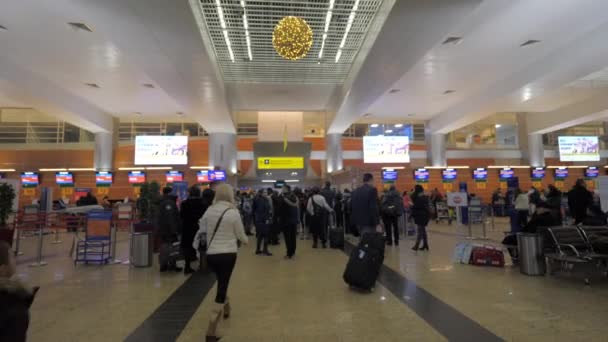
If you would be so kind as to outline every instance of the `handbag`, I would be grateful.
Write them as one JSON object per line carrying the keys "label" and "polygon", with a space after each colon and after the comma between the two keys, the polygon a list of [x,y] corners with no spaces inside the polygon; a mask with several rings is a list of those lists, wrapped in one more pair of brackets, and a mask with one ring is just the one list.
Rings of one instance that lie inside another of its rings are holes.
{"label": "handbag", "polygon": [[206,238],[201,240],[199,247],[199,251],[203,252],[207,251],[215,236],[223,219],[223,218],[226,213],[231,208],[226,208],[222,213],[220,217],[217,222],[212,235],[211,238],[207,244]]}

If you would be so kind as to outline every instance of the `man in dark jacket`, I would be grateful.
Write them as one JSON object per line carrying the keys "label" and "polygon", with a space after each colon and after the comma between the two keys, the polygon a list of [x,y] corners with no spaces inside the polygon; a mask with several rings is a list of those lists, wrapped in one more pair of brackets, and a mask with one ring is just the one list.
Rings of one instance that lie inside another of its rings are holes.
{"label": "man in dark jacket", "polygon": [[575,185],[572,190],[568,194],[568,204],[571,214],[575,220],[575,224],[582,223],[586,216],[587,210],[592,203],[593,199],[592,194],[586,188],[584,180],[578,179]]}
{"label": "man in dark jacket", "polygon": [[280,215],[282,202],[279,197],[279,194],[271,188],[268,188],[267,191],[271,199],[272,205],[272,222],[269,234],[269,243],[272,245],[279,245],[280,241],[279,236],[281,229]]}
{"label": "man in dark jacket", "polygon": [[299,222],[299,203],[297,197],[291,190],[288,184],[282,188],[282,193],[280,198],[282,202],[280,209],[281,220],[286,247],[287,252],[285,258],[290,260],[294,257],[296,249],[296,242],[297,226]]}
{"label": "man in dark jacket", "polygon": [[336,194],[335,193],[331,188],[331,184],[328,180],[325,184],[324,188],[322,189],[320,193],[325,199],[327,203],[330,207],[334,208],[335,202],[335,198]]}
{"label": "man in dark jacket", "polygon": [[351,223],[356,226],[360,234],[370,233],[375,232],[379,222],[378,197],[378,193],[373,183],[373,175],[367,172],[363,177],[363,182],[364,184],[352,192],[351,199]]}
{"label": "man in dark jacket", "polygon": [[181,203],[181,208],[180,212],[182,223],[182,235],[180,243],[185,261],[184,274],[189,274],[195,272],[191,267],[191,262],[196,260],[196,251],[192,246],[195,235],[199,229],[199,219],[203,216],[205,209],[203,202],[200,196],[201,194],[200,189],[196,186],[192,186],[189,191],[189,197]]}
{"label": "man in dark jacket", "polygon": [[399,233],[398,220],[401,215],[403,215],[403,200],[393,184],[382,199],[381,208],[381,213],[384,224],[386,236],[386,241],[387,245],[392,245],[394,239],[394,245],[399,246]]}
{"label": "man in dark jacket", "polygon": [[[260,189],[253,201],[252,208],[253,219],[256,231],[257,244],[256,255],[261,255],[272,256],[268,249],[269,237],[270,226],[272,222],[272,213],[271,202],[265,194],[263,189]],[[261,249],[263,244],[263,250]]]}
{"label": "man in dark jacket", "polygon": [[177,236],[180,231],[180,225],[181,221],[176,203],[177,199],[175,195],[171,195],[172,188],[166,187],[162,189],[163,195],[159,203],[159,208],[157,222],[157,226],[159,237],[161,241],[159,256],[160,271],[164,272],[168,270],[172,270],[178,272],[182,270],[181,268],[177,267],[175,261],[170,258],[172,244],[177,241]]}

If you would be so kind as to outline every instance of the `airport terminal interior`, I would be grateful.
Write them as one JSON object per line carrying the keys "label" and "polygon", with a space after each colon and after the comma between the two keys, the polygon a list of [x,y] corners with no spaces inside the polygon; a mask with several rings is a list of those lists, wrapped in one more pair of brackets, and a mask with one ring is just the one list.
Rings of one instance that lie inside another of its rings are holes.
{"label": "airport terminal interior", "polygon": [[0,342],[139,341],[333,342],[454,341],[608,341],[608,14],[608,0],[240,0],[0,0]]}

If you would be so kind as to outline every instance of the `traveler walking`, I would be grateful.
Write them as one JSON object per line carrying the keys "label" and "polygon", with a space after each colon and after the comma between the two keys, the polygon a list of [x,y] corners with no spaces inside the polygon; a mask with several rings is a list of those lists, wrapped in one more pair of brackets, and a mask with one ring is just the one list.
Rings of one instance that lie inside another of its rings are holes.
{"label": "traveler walking", "polygon": [[165,187],[162,191],[163,195],[159,203],[159,207],[157,221],[158,234],[161,242],[159,256],[160,271],[163,272],[170,270],[178,272],[183,270],[176,265],[176,261],[170,257],[171,250],[173,243],[178,241],[178,234],[180,231],[180,225],[181,221],[178,208],[176,202],[178,197],[171,195],[172,189],[169,187]]}
{"label": "traveler walking", "polygon": [[272,220],[269,233],[269,243],[272,245],[279,245],[280,241],[279,240],[279,236],[281,229],[280,215],[279,215],[281,203],[279,196],[272,188],[267,188],[268,195],[272,203]]}
{"label": "traveler walking", "polygon": [[212,310],[206,335],[206,341],[219,341],[217,330],[222,314],[225,319],[229,318],[231,310],[229,299],[227,293],[231,276],[236,263],[238,247],[238,242],[248,243],[248,239],[245,234],[240,215],[235,205],[233,188],[227,184],[216,185],[214,203],[207,211],[199,221],[200,228],[195,238],[193,246],[199,246],[201,237],[205,236],[207,248],[207,263],[217,279],[217,291],[214,305]]}
{"label": "traveler walking", "polygon": [[575,224],[582,223],[586,217],[588,209],[592,203],[593,199],[592,193],[587,190],[585,183],[583,179],[578,179],[575,185],[572,189],[568,194],[568,204],[571,214],[575,220]]}
{"label": "traveler walking", "polygon": [[320,191],[320,193],[325,199],[328,205],[332,208],[334,208],[336,195],[334,191],[331,188],[331,184],[328,180],[325,184],[324,188]]}
{"label": "traveler walking", "polygon": [[290,185],[285,185],[282,189],[281,199],[283,202],[281,206],[281,219],[286,248],[286,254],[285,258],[290,259],[294,257],[296,249],[296,240],[297,228],[299,220],[299,202],[295,194],[291,190]]}
{"label": "traveler walking", "polygon": [[[426,227],[430,219],[429,198],[424,194],[424,190],[421,185],[416,185],[412,197],[413,204],[411,208],[413,218],[418,229],[416,243],[412,249],[416,251],[420,249],[425,250],[429,250]],[[419,246],[422,241],[422,247]]]}
{"label": "traveler walking", "polygon": [[189,274],[195,272],[191,267],[191,262],[197,259],[196,249],[192,247],[195,234],[199,231],[199,221],[206,209],[201,198],[201,192],[198,186],[192,186],[189,190],[189,197],[181,203],[180,213],[182,225],[182,234],[180,244],[185,261],[184,274]]}
{"label": "traveler walking", "polygon": [[352,192],[351,199],[351,218],[352,224],[356,225],[358,232],[362,235],[366,233],[370,233],[375,232],[379,223],[378,196],[377,190],[373,184],[373,176],[369,173],[363,174],[363,182],[364,184]]}
{"label": "traveler walking", "polygon": [[322,247],[326,249],[327,231],[327,224],[328,214],[334,210],[327,204],[327,203],[324,197],[320,193],[320,189],[316,186],[312,191],[312,195],[308,201],[307,208],[308,213],[311,215],[310,229],[313,235],[313,248],[318,248],[318,240],[321,240]]}
{"label": "traveler walking", "polygon": [[382,199],[381,210],[382,217],[384,224],[387,245],[391,245],[394,243],[397,247],[399,244],[399,227],[398,222],[404,211],[401,197],[395,186],[391,186]]}
{"label": "traveler walking", "polygon": [[241,214],[245,231],[247,236],[254,235],[251,231],[252,225],[252,199],[250,193],[244,193],[241,200],[240,209]]}
{"label": "traveler walking", "polygon": [[256,255],[261,255],[272,256],[268,249],[269,240],[269,236],[268,236],[272,219],[271,209],[271,205],[262,188],[260,189],[253,201],[252,208],[252,213],[256,231],[257,244]]}

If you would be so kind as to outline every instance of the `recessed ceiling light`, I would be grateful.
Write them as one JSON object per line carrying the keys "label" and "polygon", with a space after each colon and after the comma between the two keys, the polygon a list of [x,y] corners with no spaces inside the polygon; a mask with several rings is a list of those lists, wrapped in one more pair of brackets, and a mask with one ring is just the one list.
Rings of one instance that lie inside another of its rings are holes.
{"label": "recessed ceiling light", "polygon": [[98,84],[94,83],[85,83],[85,85],[86,85],[93,88],[100,88],[100,86]]}
{"label": "recessed ceiling light", "polygon": [[178,117],[179,115],[180,117],[184,115],[184,113],[182,112],[178,112],[176,113]]}
{"label": "recessed ceiling light", "polygon": [[75,22],[70,22],[67,24],[75,30],[81,30],[89,32],[93,32],[92,28],[86,24],[85,23]]}
{"label": "recessed ceiling light", "polygon": [[500,128],[501,126],[501,124],[497,124],[496,123],[495,128]]}
{"label": "recessed ceiling light", "polygon": [[413,113],[411,113],[406,116],[411,117],[415,116],[415,114]]}
{"label": "recessed ceiling light", "polygon": [[524,47],[536,44],[541,42],[540,40],[536,40],[532,39],[533,40],[528,40],[521,44],[520,47]]}
{"label": "recessed ceiling light", "polygon": [[144,87],[149,88],[155,88],[155,86],[153,84],[149,83],[145,83],[141,85]]}
{"label": "recessed ceiling light", "polygon": [[447,90],[443,92],[444,95],[451,94],[455,92],[455,90]]}
{"label": "recessed ceiling light", "polygon": [[395,124],[394,126],[395,128],[399,128],[403,127],[403,124]]}
{"label": "recessed ceiling light", "polygon": [[392,89],[388,92],[392,94],[399,92],[401,90],[399,89]]}
{"label": "recessed ceiling light", "polygon": [[370,127],[375,128],[379,126],[379,124],[371,124]]}
{"label": "recessed ceiling light", "polygon": [[0,30],[8,31],[6,30],[8,30],[5,26],[1,25],[0,26]]}
{"label": "recessed ceiling light", "polygon": [[393,133],[393,130],[392,130],[388,129],[390,130],[385,130],[385,133]]}
{"label": "recessed ceiling light", "polygon": [[134,112],[134,114],[138,116],[142,116],[143,115],[142,112]]}
{"label": "recessed ceiling light", "polygon": [[363,114],[363,117],[368,117],[372,116],[372,113],[367,113]]}
{"label": "recessed ceiling light", "polygon": [[462,42],[462,37],[454,36],[449,36],[451,37],[447,37],[442,43],[442,45],[446,45],[450,44],[452,45],[456,45]]}

